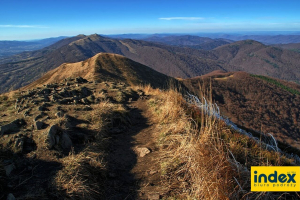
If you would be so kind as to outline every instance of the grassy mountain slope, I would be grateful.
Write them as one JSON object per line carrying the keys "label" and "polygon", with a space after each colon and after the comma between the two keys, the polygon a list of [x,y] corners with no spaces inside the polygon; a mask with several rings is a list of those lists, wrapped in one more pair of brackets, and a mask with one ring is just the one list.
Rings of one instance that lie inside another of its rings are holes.
{"label": "grassy mountain slope", "polygon": [[215,72],[204,76],[185,80],[186,85],[197,90],[202,86],[209,88],[210,81],[213,92],[213,98],[220,108],[222,113],[235,123],[240,126],[257,132],[270,133],[278,140],[300,149],[300,125],[299,111],[300,99],[300,86],[296,84],[264,76],[251,75],[244,72]]}
{"label": "grassy mountain slope", "polygon": [[276,47],[266,46],[258,42],[251,40],[247,40],[245,41],[241,41],[219,47],[214,50],[213,51],[218,58],[219,61],[222,61],[228,64],[228,66],[223,68],[229,71],[245,71],[249,73],[264,75],[286,80],[298,82],[300,77],[300,73],[298,65],[300,57],[299,53],[281,49]]}
{"label": "grassy mountain slope", "polygon": [[282,44],[274,45],[272,46],[279,47],[285,49],[286,49],[300,53],[300,43],[290,43],[288,44]]}
{"label": "grassy mountain slope", "polygon": [[79,62],[75,63],[69,63],[63,64],[55,69],[47,73],[41,78],[29,85],[24,87],[23,89],[28,89],[48,84],[58,83],[68,78],[72,78],[81,77],[89,81],[104,82],[102,81],[124,82],[128,84],[135,85],[144,84],[149,84],[154,87],[167,87],[169,81],[177,82],[174,79],[163,74],[159,73],[152,69],[129,59],[120,55],[114,54],[104,53],[100,53],[84,61]]}

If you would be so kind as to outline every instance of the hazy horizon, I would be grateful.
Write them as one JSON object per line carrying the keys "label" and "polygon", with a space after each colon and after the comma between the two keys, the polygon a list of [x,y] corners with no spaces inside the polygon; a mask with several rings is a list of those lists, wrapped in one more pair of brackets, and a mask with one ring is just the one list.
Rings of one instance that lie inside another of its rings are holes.
{"label": "hazy horizon", "polygon": [[[201,37],[205,37],[218,38],[218,36],[226,35],[233,36],[254,36],[256,35],[261,36],[265,35],[266,36],[287,35],[300,35],[300,31],[258,31],[256,32],[250,31],[248,32],[208,32],[188,33],[130,33],[110,34],[103,34],[99,33],[83,34],[89,36],[87,35],[97,34],[106,37],[122,37],[122,35],[125,39],[127,35],[129,39],[130,38],[145,38],[149,36],[154,36],[156,35],[161,36],[176,35],[180,36],[185,35],[192,35]],[[77,33],[79,34],[71,35],[55,35],[47,37],[28,39],[11,39],[5,40],[7,39],[0,40],[1,41],[25,41],[29,42],[33,41],[37,41],[45,39],[64,37],[74,37],[78,35],[82,35],[82,33]]]}
{"label": "hazy horizon", "polygon": [[213,1],[190,1],[186,2],[178,1],[135,1],[123,1],[117,0],[108,2],[92,0],[84,2],[78,0],[70,1],[44,0],[46,1],[29,1],[5,0],[0,3],[0,40],[27,40],[63,36],[72,36],[80,34],[84,34],[89,35],[95,33],[103,35],[120,34],[159,34],[176,33],[180,34],[215,33],[256,32],[284,32],[288,31],[293,32],[300,32],[300,14],[298,10],[300,3],[299,1],[293,1],[283,2],[278,0],[254,1],[236,1],[238,0],[224,1],[219,0]]}

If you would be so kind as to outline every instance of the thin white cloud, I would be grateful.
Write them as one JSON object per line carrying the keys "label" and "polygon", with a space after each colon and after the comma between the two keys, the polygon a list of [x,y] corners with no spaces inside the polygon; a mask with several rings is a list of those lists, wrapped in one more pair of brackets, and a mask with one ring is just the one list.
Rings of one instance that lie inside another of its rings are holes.
{"label": "thin white cloud", "polygon": [[170,17],[166,18],[158,18],[161,20],[202,20],[205,18],[199,17]]}
{"label": "thin white cloud", "polygon": [[0,28],[49,28],[49,27],[38,25],[0,25]]}

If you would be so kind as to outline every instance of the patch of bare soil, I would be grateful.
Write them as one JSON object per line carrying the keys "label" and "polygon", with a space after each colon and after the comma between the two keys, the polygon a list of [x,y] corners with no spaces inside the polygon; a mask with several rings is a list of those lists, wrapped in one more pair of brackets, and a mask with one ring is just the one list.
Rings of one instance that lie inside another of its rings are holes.
{"label": "patch of bare soil", "polygon": [[152,121],[150,112],[147,111],[147,101],[140,99],[128,105],[131,125],[127,131],[121,132],[116,131],[110,136],[112,137],[109,151],[108,162],[109,178],[106,193],[108,199],[159,199],[164,195],[165,191],[161,186],[160,174],[159,152],[156,146],[155,137],[158,131],[158,127]]}

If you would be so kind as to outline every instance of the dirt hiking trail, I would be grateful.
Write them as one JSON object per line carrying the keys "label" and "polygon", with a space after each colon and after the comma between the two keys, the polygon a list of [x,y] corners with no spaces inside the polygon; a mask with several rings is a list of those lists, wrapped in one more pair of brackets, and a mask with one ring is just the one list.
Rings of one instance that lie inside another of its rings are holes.
{"label": "dirt hiking trail", "polygon": [[165,193],[163,188],[161,188],[159,153],[158,148],[156,145],[156,140],[155,135],[157,135],[159,128],[157,124],[153,122],[151,112],[148,110],[147,101],[142,99],[136,101],[128,104],[127,107],[130,111],[129,112],[131,126],[128,127],[127,131],[122,132],[114,130],[111,136],[109,148],[108,163],[108,183],[106,191],[107,197],[109,199],[117,200],[122,199],[160,199],[163,194]]}

